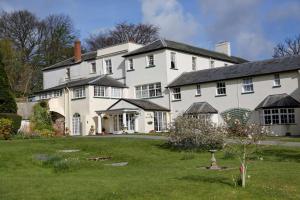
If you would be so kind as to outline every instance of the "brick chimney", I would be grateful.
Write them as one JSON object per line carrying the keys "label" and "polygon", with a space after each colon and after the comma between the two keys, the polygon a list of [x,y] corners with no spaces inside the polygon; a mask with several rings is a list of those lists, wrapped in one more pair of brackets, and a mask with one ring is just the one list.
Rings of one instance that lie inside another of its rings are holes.
{"label": "brick chimney", "polygon": [[74,44],[74,58],[75,62],[80,62],[81,60],[81,44],[80,40],[76,40]]}

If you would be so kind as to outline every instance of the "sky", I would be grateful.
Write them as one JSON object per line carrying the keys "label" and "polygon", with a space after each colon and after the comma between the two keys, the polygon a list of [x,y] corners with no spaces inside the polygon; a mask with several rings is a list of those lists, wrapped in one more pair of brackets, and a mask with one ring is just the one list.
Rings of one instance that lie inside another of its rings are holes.
{"label": "sky", "polygon": [[272,57],[273,49],[278,43],[282,42],[287,38],[293,38],[300,33],[300,0],[0,0],[0,9],[8,12],[16,10],[26,9],[32,12],[41,19],[50,14],[64,14],[69,15],[72,19],[75,27],[78,32],[78,36],[82,41],[90,35],[98,33],[112,28],[115,24],[126,21],[132,23],[150,23],[156,25],[160,28],[160,36],[164,38],[187,43],[204,48],[213,50],[216,43],[223,41],[229,41],[231,44],[232,55],[238,56],[251,60],[259,60]]}

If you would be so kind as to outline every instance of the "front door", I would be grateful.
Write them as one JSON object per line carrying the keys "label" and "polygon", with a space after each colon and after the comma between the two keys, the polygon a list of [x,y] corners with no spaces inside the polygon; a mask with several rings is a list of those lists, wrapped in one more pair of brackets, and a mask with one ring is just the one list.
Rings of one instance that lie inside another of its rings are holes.
{"label": "front door", "polygon": [[81,135],[81,126],[80,115],[77,113],[76,112],[73,116],[72,121],[72,127],[73,125],[72,130],[73,130],[72,133],[74,135]]}

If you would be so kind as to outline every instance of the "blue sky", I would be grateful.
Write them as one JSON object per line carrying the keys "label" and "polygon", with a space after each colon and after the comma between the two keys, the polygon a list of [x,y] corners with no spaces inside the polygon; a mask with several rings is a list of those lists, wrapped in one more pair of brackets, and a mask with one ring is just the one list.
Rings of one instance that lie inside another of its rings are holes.
{"label": "blue sky", "polygon": [[161,36],[166,38],[189,43],[205,48],[212,49],[214,48],[215,43],[226,40],[231,42],[232,54],[238,56],[253,60],[268,58],[272,56],[273,48],[277,43],[283,41],[288,37],[293,37],[300,33],[300,0],[190,0],[0,0],[0,8],[7,11],[23,9],[27,9],[34,13],[39,17],[42,18],[50,14],[67,14],[73,19],[74,25],[78,31],[79,37],[83,40],[91,34],[111,28],[118,22],[126,21],[134,23],[142,22],[155,24],[160,27]]}

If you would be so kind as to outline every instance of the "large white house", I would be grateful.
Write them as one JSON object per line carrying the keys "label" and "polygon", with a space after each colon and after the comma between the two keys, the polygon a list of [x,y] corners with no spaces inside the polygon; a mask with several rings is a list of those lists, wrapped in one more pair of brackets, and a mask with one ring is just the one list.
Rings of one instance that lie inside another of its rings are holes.
{"label": "large white house", "polygon": [[71,135],[88,135],[94,127],[93,134],[102,132],[118,134],[123,133],[162,131],[167,130],[169,123],[180,114],[187,114],[196,117],[210,118],[214,123],[222,123],[221,113],[229,109],[242,108],[252,110],[251,120],[264,126],[270,127],[274,134],[281,135],[289,134],[293,135],[300,134],[300,99],[299,84],[300,56],[295,56],[252,62],[231,55],[229,42],[217,43],[215,51],[208,50],[169,40],[161,39],[144,46],[130,42],[97,50],[97,51],[81,54],[80,41],[75,42],[74,57],[43,69],[43,83],[44,90],[36,94],[33,100],[48,99],[50,110],[57,117],[64,118],[64,126],[69,129]]}

